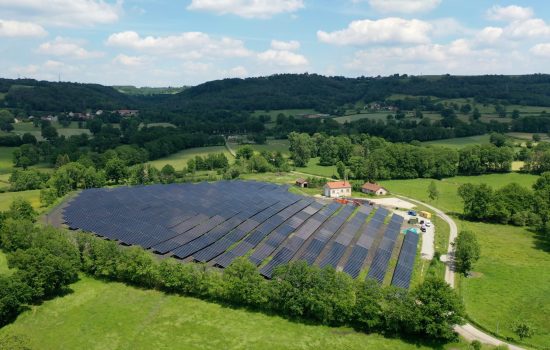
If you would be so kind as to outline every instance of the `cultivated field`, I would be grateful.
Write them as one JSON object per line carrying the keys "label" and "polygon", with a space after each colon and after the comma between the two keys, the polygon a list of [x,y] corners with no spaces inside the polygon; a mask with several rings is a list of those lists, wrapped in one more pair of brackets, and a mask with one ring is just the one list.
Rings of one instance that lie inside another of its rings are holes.
{"label": "cultivated field", "polygon": [[225,146],[213,146],[211,147],[191,148],[173,154],[163,158],[148,162],[150,164],[154,166],[160,170],[163,166],[167,164],[171,164],[176,170],[181,170],[187,165],[187,161],[197,156],[205,157],[210,153],[224,153],[228,159],[230,163],[232,163],[233,157],[228,151]]}
{"label": "cultivated field", "polygon": [[[103,282],[83,276],[80,281],[72,285],[73,292],[64,297],[48,301],[25,312],[12,324],[0,329],[0,338],[9,335],[18,335],[28,338],[31,349],[246,349],[369,349],[414,350],[433,349],[434,347],[396,339],[390,339],[376,334],[368,335],[356,332],[351,329],[311,325],[289,321],[280,317],[226,307],[192,298],[165,294],[157,291],[132,288],[119,283]],[[434,346],[439,349],[468,349],[467,343]]]}
{"label": "cultivated field", "polygon": [[315,157],[310,159],[306,167],[302,167],[296,168],[297,172],[314,175],[327,177],[338,176],[338,173],[335,166],[323,166],[319,165],[319,157]]}
{"label": "cultivated field", "polygon": [[[273,152],[280,152],[285,155],[289,156],[289,140],[274,139],[266,140],[266,144],[250,144],[249,146],[253,148],[256,151],[260,152],[264,151]],[[228,143],[231,149],[236,151],[240,148],[245,146],[235,143]]]}
{"label": "cultivated field", "polygon": [[464,148],[462,147],[478,144],[489,144],[490,135],[486,134],[482,135],[466,137],[447,139],[424,142],[422,144],[429,145],[439,145],[457,149]]}

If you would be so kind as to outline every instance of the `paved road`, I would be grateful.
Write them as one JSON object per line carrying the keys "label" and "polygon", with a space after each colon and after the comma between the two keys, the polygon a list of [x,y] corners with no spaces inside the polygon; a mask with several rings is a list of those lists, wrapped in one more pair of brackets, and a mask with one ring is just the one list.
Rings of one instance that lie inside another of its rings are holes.
{"label": "paved road", "polygon": [[[440,210],[428,204],[408,197],[397,195],[397,196],[412,202],[420,204],[435,212],[437,216],[438,216],[448,223],[450,227],[449,243],[446,258],[445,256],[446,263],[445,280],[451,287],[455,288],[455,281],[453,261],[454,249],[451,243],[454,241],[458,233],[457,226],[453,219]],[[525,349],[518,346],[506,343],[476,328],[468,323],[461,326],[455,326],[455,331],[464,338],[470,341],[475,340],[479,340],[480,342],[496,346],[504,344],[508,346],[510,350],[523,350]]]}

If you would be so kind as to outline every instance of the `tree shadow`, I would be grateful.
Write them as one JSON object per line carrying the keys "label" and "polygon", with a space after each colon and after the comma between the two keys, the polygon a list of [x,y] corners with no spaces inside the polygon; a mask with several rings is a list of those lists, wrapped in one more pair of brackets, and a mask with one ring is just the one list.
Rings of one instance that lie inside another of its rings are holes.
{"label": "tree shadow", "polygon": [[533,233],[534,244],[534,248],[537,249],[541,250],[545,252],[550,253],[550,235],[542,233],[542,232],[529,228],[528,231],[532,233]]}

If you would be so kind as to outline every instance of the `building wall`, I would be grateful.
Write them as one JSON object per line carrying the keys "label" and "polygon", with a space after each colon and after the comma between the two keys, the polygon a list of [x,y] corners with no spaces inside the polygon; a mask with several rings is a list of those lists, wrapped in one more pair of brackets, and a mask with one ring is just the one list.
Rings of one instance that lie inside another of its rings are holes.
{"label": "building wall", "polygon": [[335,198],[341,197],[344,196],[351,196],[351,188],[333,189],[331,189],[327,187],[325,187],[324,190],[324,195],[328,197]]}

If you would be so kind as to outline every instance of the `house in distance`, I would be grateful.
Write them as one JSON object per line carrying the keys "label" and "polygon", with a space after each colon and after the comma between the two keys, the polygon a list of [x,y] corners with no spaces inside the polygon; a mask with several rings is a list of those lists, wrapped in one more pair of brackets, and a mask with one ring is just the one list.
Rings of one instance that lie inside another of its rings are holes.
{"label": "house in distance", "polygon": [[297,186],[303,188],[308,188],[308,181],[302,178],[298,178],[295,183],[296,185]]}
{"label": "house in distance", "polygon": [[335,181],[333,182],[327,182],[324,186],[324,196],[332,198],[337,198],[342,197],[351,196],[351,192],[352,186],[348,181]]}
{"label": "house in distance", "polygon": [[375,183],[366,182],[361,188],[362,193],[377,195],[377,196],[381,195],[385,195],[389,193],[389,191],[383,187]]}

